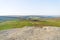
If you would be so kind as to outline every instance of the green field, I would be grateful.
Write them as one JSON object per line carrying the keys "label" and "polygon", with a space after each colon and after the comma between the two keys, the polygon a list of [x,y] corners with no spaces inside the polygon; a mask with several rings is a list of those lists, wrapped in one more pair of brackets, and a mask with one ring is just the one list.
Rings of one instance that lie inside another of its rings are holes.
{"label": "green field", "polygon": [[0,30],[3,30],[15,28],[21,28],[25,26],[34,26],[38,27],[49,26],[55,26],[60,27],[60,21],[53,20],[41,21],[43,22],[39,21],[35,22],[27,20],[20,21],[16,20],[14,21],[8,21],[0,23]]}

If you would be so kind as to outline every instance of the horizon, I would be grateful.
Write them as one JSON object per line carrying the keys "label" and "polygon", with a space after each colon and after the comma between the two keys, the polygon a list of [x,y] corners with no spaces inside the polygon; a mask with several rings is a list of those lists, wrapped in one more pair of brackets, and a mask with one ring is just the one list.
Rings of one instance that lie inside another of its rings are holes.
{"label": "horizon", "polygon": [[60,17],[60,15],[0,15],[1,16],[7,16],[14,17],[25,16],[42,16],[49,17],[47,16],[54,17]]}

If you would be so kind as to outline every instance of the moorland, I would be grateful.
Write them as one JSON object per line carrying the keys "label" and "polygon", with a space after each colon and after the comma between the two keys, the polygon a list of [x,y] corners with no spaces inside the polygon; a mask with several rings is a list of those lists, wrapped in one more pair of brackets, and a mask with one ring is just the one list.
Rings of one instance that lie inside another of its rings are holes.
{"label": "moorland", "polygon": [[50,16],[35,16],[31,15],[33,16],[0,16],[0,30],[5,30],[15,28],[21,28],[26,26],[30,26],[33,27],[33,26],[37,27],[50,26],[55,26],[53,27],[57,26],[55,27],[60,27],[60,17]]}

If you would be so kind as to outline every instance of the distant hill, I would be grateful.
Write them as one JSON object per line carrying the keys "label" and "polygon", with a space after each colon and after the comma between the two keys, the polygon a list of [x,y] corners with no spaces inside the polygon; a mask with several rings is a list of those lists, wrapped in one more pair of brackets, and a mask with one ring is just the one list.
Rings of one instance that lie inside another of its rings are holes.
{"label": "distant hill", "polygon": [[32,15],[28,15],[30,16],[0,16],[0,22],[6,21],[19,19],[20,21],[20,19],[24,19],[35,18],[39,18],[37,19],[42,18],[55,18],[53,19],[57,18],[55,19],[59,18],[60,18],[60,17],[50,16],[38,16],[34,15],[36,16]]}
{"label": "distant hill", "polygon": [[0,16],[0,22],[12,20],[18,19],[18,17],[6,16]]}

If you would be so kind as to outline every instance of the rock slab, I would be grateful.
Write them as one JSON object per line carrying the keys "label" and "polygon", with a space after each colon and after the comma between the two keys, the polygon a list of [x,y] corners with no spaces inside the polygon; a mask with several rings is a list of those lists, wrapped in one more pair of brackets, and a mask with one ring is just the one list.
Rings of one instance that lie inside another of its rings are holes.
{"label": "rock slab", "polygon": [[36,27],[28,27],[20,28],[12,29],[1,31],[0,32],[0,40],[60,40],[60,27],[53,27],[47,26],[49,27],[42,27],[44,28]]}

